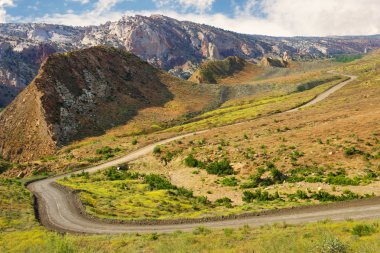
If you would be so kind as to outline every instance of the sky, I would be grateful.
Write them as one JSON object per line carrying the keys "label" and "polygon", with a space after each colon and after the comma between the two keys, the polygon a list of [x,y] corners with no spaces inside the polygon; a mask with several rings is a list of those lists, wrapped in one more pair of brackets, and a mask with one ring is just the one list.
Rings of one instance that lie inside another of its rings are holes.
{"label": "sky", "polygon": [[277,36],[321,36],[344,35],[363,35],[380,34],[380,0],[0,0],[0,23],[6,23],[39,22],[79,26],[96,25],[111,21],[116,21],[125,15],[141,15],[162,14],[173,18],[207,24],[224,29],[247,34],[259,34]]}

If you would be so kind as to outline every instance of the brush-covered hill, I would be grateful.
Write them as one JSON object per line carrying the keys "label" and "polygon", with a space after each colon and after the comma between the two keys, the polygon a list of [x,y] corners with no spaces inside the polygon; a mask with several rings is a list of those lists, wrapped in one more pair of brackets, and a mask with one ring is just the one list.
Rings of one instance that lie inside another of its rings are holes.
{"label": "brush-covered hill", "polygon": [[[6,159],[17,160],[29,160],[54,153],[58,148],[71,142],[85,137],[103,134],[107,129],[124,124],[130,120],[146,116],[142,111],[147,108],[156,108],[150,114],[152,123],[156,121],[172,120],[185,114],[203,110],[213,102],[217,102],[218,95],[212,91],[206,92],[203,88],[196,85],[171,76],[165,72],[157,69],[134,55],[121,50],[105,47],[95,47],[68,53],[51,55],[42,66],[37,76],[33,81],[0,115],[0,155]],[[176,108],[167,108],[167,103]]]}
{"label": "brush-covered hill", "polygon": [[233,77],[234,82],[238,82],[241,76],[243,76],[248,73],[250,77],[254,76],[255,72],[259,72],[260,68],[254,64],[243,59],[239,57],[231,56],[223,60],[219,60],[207,61],[203,63],[191,77],[189,80],[196,83],[225,84],[229,83],[227,79]]}

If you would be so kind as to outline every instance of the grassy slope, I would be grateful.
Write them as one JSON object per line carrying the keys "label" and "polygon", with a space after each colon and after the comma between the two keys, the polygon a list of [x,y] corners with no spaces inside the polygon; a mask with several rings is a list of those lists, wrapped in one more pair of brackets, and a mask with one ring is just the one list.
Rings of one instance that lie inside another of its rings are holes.
{"label": "grassy slope", "polygon": [[280,94],[263,96],[263,94],[248,99],[244,98],[234,100],[235,104],[231,101],[225,103],[225,105],[220,108],[203,114],[191,119],[193,122],[172,128],[167,129],[166,131],[192,131],[226,125],[242,121],[253,119],[259,116],[269,115],[275,112],[282,112],[299,106],[311,100],[319,94],[325,91],[346,79],[344,78],[340,78],[337,80],[329,81],[313,89],[300,93],[293,93],[289,94],[281,92]]}
{"label": "grassy slope", "polygon": [[[237,230],[230,229],[210,231],[200,228],[191,233],[181,233],[163,234],[103,236],[61,235],[47,231],[34,222],[31,199],[22,186],[16,183],[9,183],[0,182],[1,193],[0,234],[0,252],[118,252],[122,251],[133,252],[248,252],[252,249],[256,252],[319,252],[335,244],[343,248],[347,247],[352,252],[380,252],[379,240],[380,236],[379,230],[372,224],[380,221],[355,222],[349,221],[337,223],[325,222],[313,223],[309,225],[293,226],[282,224],[257,228],[244,228]],[[303,146],[300,136],[309,141],[321,138],[323,145],[316,142],[312,145],[322,145],[323,151],[316,157],[326,162],[333,160],[340,160],[342,155],[329,157],[328,152],[334,148],[340,150],[340,144],[334,141],[340,141],[344,144],[357,145],[361,148],[366,148],[366,138],[372,142],[376,141],[376,135],[372,135],[377,125],[375,119],[377,114],[372,110],[378,105],[377,97],[379,86],[379,65],[375,63],[373,58],[365,58],[361,65],[353,64],[341,68],[342,71],[361,75],[361,79],[356,84],[336,95],[331,100],[327,101],[313,109],[305,110],[306,114],[300,120],[298,116],[292,116],[289,122],[284,117],[278,118],[270,118],[269,121],[259,120],[242,128],[240,132],[231,137],[231,141],[243,140],[242,133],[246,131],[254,143],[258,145],[275,140],[286,138],[286,145]],[[376,228],[372,234],[360,237],[353,234],[353,228],[364,223]],[[323,126],[327,122],[348,127],[346,131],[340,132],[338,136],[334,130]],[[215,147],[220,146],[220,138],[229,137],[225,135],[227,129],[222,132],[214,133]],[[359,164],[363,161],[361,156],[356,156],[346,160],[350,164]],[[283,128],[288,125],[295,130],[282,132],[272,135],[276,128]],[[361,134],[353,135],[351,140],[333,137],[346,136],[346,132],[354,132]],[[348,101],[347,96],[351,97],[349,102],[362,100],[362,102],[355,102],[352,108],[344,108]],[[318,125],[313,131],[321,127],[320,131],[311,132],[309,128],[305,128],[305,121],[309,126]],[[330,115],[324,115],[327,108],[336,108],[337,112]],[[274,124],[264,131],[268,123]],[[198,153],[199,147],[193,147]],[[305,153],[313,151],[308,148]],[[194,139],[202,139],[202,135]],[[350,121],[351,117],[357,121]],[[270,143],[269,147],[276,145]],[[363,88],[367,91],[364,95]]]}
{"label": "grassy slope", "polygon": [[[325,101],[311,108],[307,108],[296,114],[266,117],[240,125],[238,131],[235,126],[226,127],[184,140],[180,143],[167,145],[167,151],[184,150],[166,167],[153,156],[141,159],[132,166],[134,170],[143,171],[147,173],[151,170],[160,171],[171,177],[173,183],[193,190],[196,194],[205,195],[213,200],[224,196],[228,196],[241,204],[242,190],[235,187],[225,187],[214,183],[216,178],[202,171],[194,176],[191,169],[184,166],[182,162],[187,155],[191,154],[197,159],[203,161],[216,161],[225,158],[229,159],[238,173],[235,177],[240,181],[238,185],[252,182],[251,176],[257,174],[260,167],[265,168],[268,162],[273,163],[278,170],[290,178],[286,183],[277,183],[268,187],[263,184],[262,189],[268,188],[271,193],[276,191],[294,193],[299,189],[306,191],[315,191],[321,188],[333,194],[340,194],[347,189],[362,194],[380,194],[379,187],[380,152],[379,127],[378,116],[380,112],[378,107],[380,87],[379,79],[380,73],[378,54],[374,54],[359,61],[340,67],[339,71],[359,75],[359,79],[338,92]],[[268,170],[262,175],[261,179],[272,178]],[[213,194],[206,194],[209,190]]]}

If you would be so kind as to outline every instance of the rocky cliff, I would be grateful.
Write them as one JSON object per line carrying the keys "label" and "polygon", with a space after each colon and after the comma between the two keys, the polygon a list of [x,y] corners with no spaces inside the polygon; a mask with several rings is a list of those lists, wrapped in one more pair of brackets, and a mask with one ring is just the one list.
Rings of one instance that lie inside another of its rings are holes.
{"label": "rocky cliff", "polygon": [[266,55],[274,57],[282,57],[284,52],[288,52],[291,58],[305,58],[326,57],[334,54],[349,53],[358,54],[380,46],[380,36],[356,37],[308,38],[301,37],[289,38],[277,38],[271,37],[239,34],[205,25],[188,22],[183,22],[160,15],[154,15],[150,17],[139,16],[125,17],[116,22],[109,22],[103,25],[82,28],[43,24],[0,24],[0,107],[10,102],[35,76],[40,65],[47,55],[54,52],[61,52],[101,45],[107,45],[124,49],[133,53],[155,66],[168,70],[179,76],[189,77],[195,68],[192,66],[200,64],[204,60],[216,60],[223,59],[229,56],[236,56],[246,59],[260,59]]}

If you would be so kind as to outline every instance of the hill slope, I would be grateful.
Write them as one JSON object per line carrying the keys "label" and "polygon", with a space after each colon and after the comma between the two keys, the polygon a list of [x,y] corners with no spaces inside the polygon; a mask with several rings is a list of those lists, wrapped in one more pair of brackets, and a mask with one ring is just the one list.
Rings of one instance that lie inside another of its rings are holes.
{"label": "hill slope", "polygon": [[[192,76],[189,80],[198,83],[209,83],[213,84],[220,83],[224,83],[223,79],[237,75],[242,72],[247,72],[259,71],[259,68],[253,64],[241,58],[231,56],[223,60],[208,61],[203,63],[199,68]],[[252,78],[252,74],[250,77]]]}
{"label": "hill slope", "polygon": [[[36,78],[0,115],[0,155],[8,159],[27,160],[54,153],[57,148],[79,139],[104,133],[108,129],[125,123],[130,120],[145,116],[140,112],[147,108],[156,108],[154,112],[149,112],[152,117],[151,122],[163,120],[171,120],[184,114],[202,110],[217,99],[213,95],[212,91],[205,92],[198,88],[192,89],[195,85],[173,77],[141,60],[136,56],[117,49],[101,47],[95,47],[70,53],[58,54],[50,56],[40,69]],[[175,110],[163,107],[168,103],[175,104]],[[197,102],[192,101],[192,97],[197,97]],[[180,100],[185,102],[172,102]]]}

